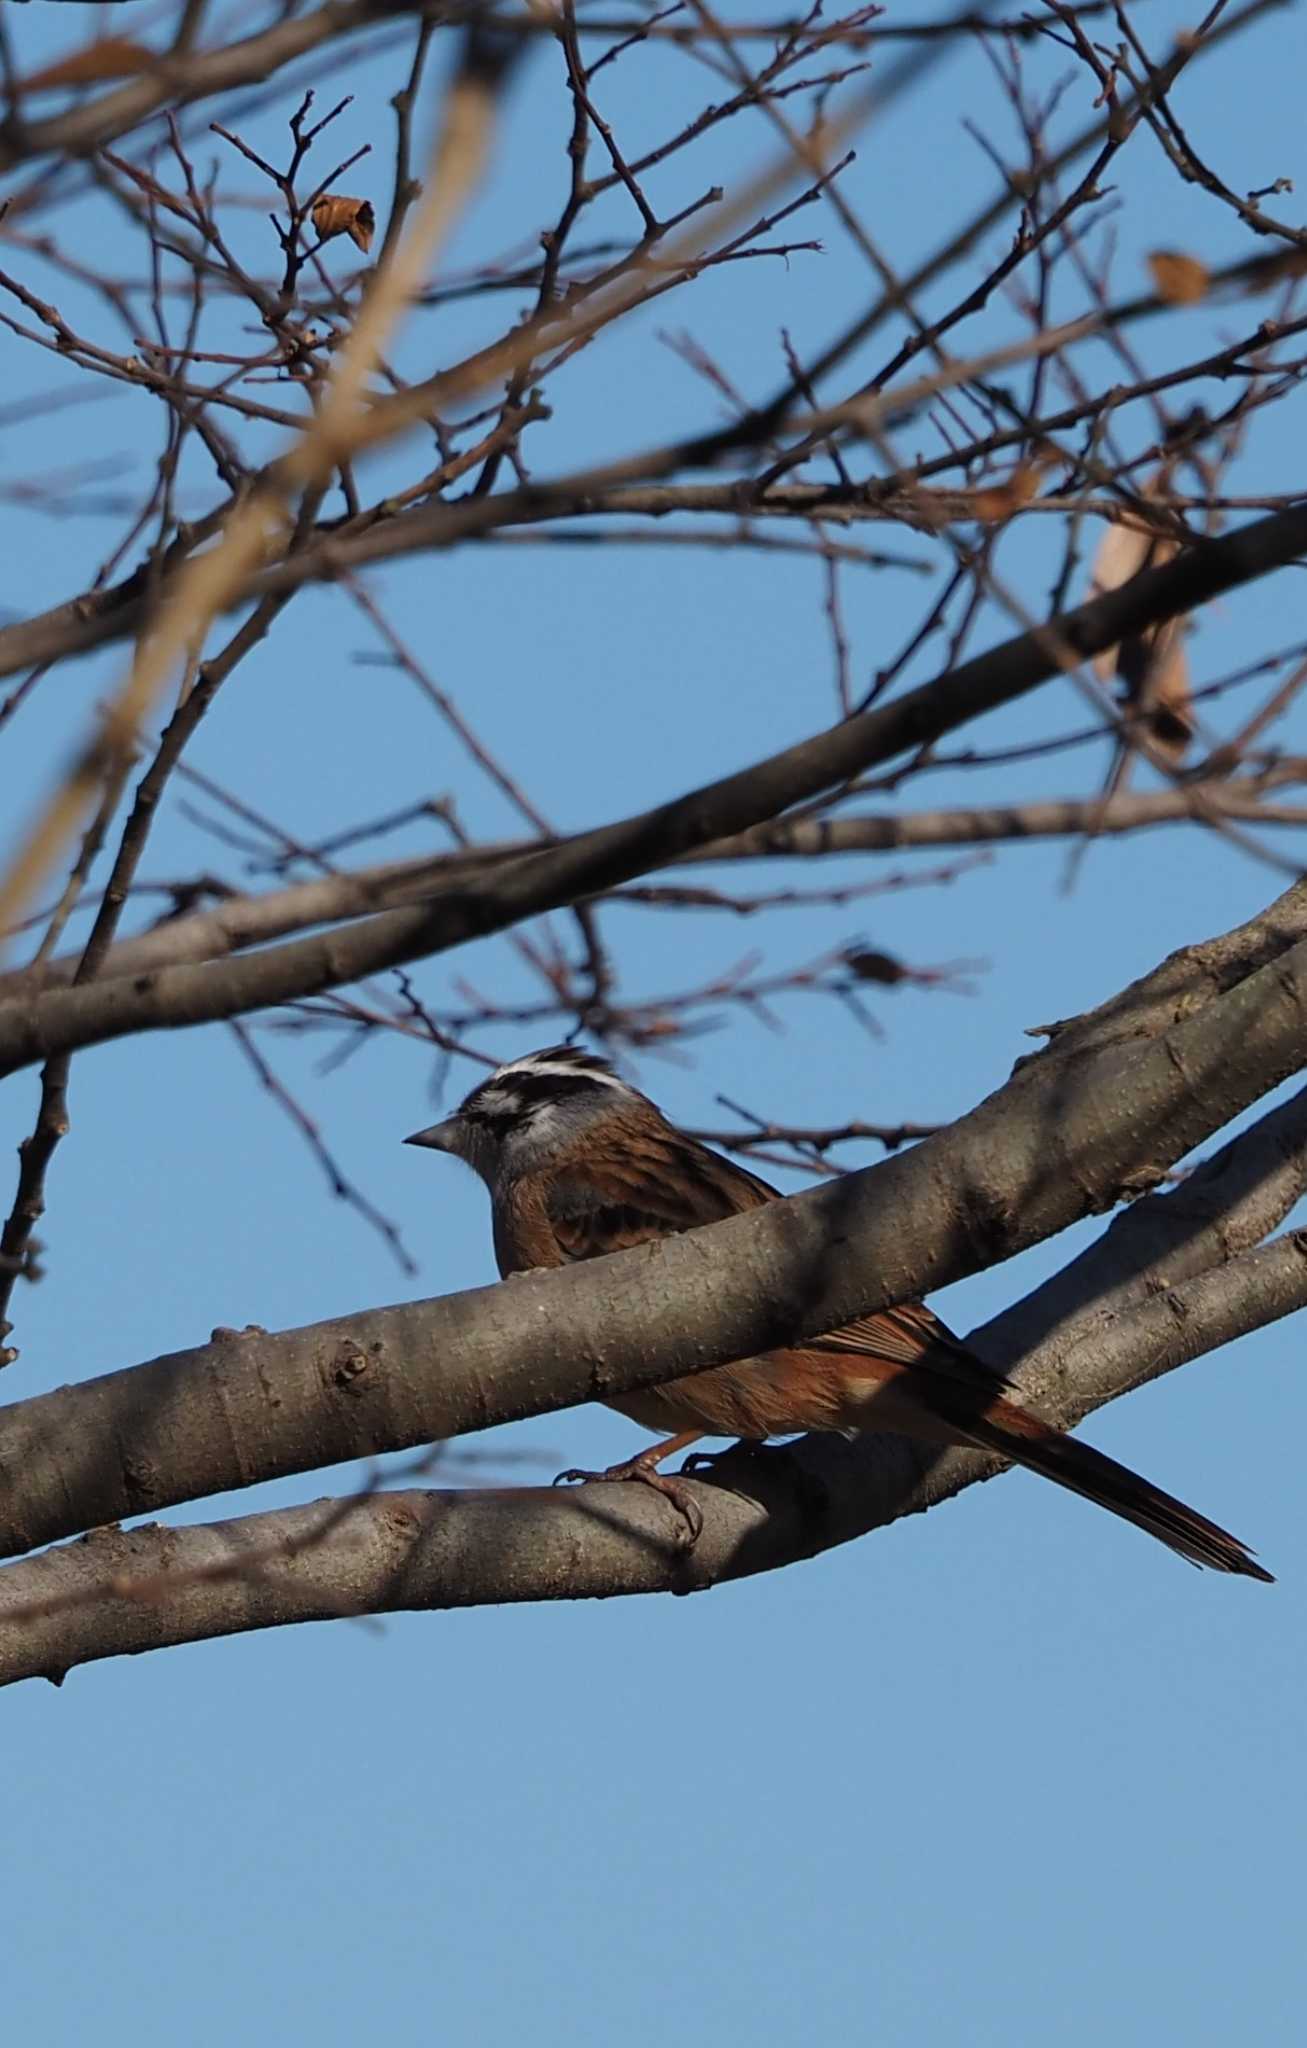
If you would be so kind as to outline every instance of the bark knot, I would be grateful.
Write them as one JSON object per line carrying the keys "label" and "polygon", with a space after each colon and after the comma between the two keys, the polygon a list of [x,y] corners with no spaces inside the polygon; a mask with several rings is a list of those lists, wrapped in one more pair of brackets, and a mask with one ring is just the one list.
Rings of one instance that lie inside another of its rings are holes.
{"label": "bark knot", "polygon": [[328,1369],[331,1381],[338,1388],[355,1393],[364,1391],[359,1383],[368,1370],[369,1360],[365,1352],[353,1339],[345,1338],[340,1341],[330,1359]]}

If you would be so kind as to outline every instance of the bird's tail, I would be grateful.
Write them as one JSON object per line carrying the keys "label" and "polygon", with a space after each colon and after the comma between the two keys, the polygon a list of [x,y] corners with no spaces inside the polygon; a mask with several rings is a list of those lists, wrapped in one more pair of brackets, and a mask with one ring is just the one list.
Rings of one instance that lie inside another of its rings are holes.
{"label": "bird's tail", "polygon": [[978,1446],[996,1452],[1073,1491],[1138,1526],[1195,1564],[1272,1583],[1274,1576],[1257,1563],[1244,1544],[1217,1525],[1087,1443],[1050,1428],[1007,1399],[992,1403],[987,1417],[969,1416],[962,1426],[969,1439]]}

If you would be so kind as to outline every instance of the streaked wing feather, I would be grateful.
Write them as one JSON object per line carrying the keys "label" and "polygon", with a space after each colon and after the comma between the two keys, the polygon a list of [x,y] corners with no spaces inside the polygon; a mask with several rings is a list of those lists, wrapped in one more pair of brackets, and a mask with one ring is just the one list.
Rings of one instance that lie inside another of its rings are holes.
{"label": "streaked wing feather", "polygon": [[766,1182],[681,1135],[672,1133],[653,1141],[642,1134],[639,1146],[588,1155],[583,1169],[556,1175],[545,1196],[546,1214],[567,1259],[579,1261],[699,1227],[776,1198],[776,1192]]}
{"label": "streaked wing feather", "polygon": [[929,1308],[919,1303],[908,1303],[861,1318],[803,1348],[853,1353],[902,1366],[924,1368],[934,1377],[951,1382],[961,1392],[982,1397],[986,1402],[1003,1393],[1005,1380],[967,1349]]}

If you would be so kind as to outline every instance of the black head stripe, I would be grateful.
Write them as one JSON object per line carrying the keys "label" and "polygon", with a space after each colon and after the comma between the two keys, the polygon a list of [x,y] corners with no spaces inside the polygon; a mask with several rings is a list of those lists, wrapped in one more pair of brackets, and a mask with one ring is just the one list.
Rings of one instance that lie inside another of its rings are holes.
{"label": "black head stripe", "polygon": [[467,1097],[460,1113],[471,1121],[502,1131],[516,1122],[527,1120],[537,1109],[583,1098],[597,1098],[608,1091],[604,1083],[581,1071],[571,1074],[539,1072],[524,1067],[519,1070],[494,1076]]}
{"label": "black head stripe", "polygon": [[492,1110],[478,1106],[474,1098],[469,1098],[461,1107],[459,1114],[462,1119],[497,1135],[503,1135],[518,1119],[515,1111],[505,1107]]}

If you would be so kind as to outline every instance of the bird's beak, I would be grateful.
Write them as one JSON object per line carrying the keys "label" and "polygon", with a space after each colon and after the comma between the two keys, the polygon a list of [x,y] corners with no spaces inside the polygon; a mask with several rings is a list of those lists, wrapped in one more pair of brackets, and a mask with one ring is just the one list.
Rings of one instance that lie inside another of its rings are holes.
{"label": "bird's beak", "polygon": [[417,1131],[403,1140],[406,1144],[451,1152],[457,1149],[454,1140],[457,1118],[451,1117],[424,1129]]}

